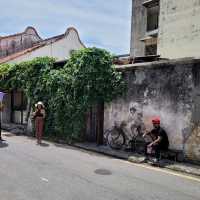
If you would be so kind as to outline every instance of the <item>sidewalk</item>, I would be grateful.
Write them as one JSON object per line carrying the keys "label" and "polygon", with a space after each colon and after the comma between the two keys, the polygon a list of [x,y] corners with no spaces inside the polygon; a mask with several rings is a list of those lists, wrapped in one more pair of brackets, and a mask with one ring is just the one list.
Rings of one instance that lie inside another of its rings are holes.
{"label": "sidewalk", "polygon": [[[139,164],[140,163],[144,160],[144,156],[139,154],[134,154],[134,153],[117,150],[114,150],[107,146],[97,146],[96,144],[92,143],[75,143],[74,146],[82,149],[91,151],[118,158],[130,161],[131,162]],[[162,160],[161,165],[161,167],[172,170],[180,172],[185,173],[192,175],[199,176],[200,178],[200,166],[188,163],[182,162],[183,163],[166,160]]]}

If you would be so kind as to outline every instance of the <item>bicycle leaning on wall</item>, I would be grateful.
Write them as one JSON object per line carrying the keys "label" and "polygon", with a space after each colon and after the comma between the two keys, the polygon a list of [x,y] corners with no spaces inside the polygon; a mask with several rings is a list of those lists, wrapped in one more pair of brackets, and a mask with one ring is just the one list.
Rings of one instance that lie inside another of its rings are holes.
{"label": "bicycle leaning on wall", "polygon": [[136,152],[141,153],[145,150],[140,148],[138,147],[140,146],[144,146],[145,142],[145,140],[141,137],[139,137],[143,135],[141,131],[141,126],[138,125],[136,128],[136,134],[132,134],[131,139],[127,139],[129,138],[126,136],[125,126],[126,128],[126,123],[127,122],[123,121],[118,125],[116,121],[111,129],[105,131],[104,136],[105,139],[107,144],[113,149],[117,149],[119,150],[123,148],[128,149],[128,148],[132,150],[133,151],[138,151]]}

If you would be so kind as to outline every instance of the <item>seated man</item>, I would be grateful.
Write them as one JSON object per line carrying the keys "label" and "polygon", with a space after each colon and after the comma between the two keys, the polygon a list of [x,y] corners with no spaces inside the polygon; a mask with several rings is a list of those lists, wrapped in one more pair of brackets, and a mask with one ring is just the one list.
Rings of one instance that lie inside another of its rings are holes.
{"label": "seated man", "polygon": [[163,150],[168,150],[169,144],[168,136],[167,135],[164,129],[160,127],[160,119],[158,118],[156,118],[152,120],[153,126],[154,127],[152,131],[146,133],[142,136],[145,137],[146,135],[150,135],[151,139],[152,137],[152,142],[146,144],[145,152],[146,158],[145,160],[149,159],[148,158],[148,151],[147,153],[148,148],[153,148],[151,149],[155,151],[156,161],[157,162],[158,162],[160,157],[160,151]]}

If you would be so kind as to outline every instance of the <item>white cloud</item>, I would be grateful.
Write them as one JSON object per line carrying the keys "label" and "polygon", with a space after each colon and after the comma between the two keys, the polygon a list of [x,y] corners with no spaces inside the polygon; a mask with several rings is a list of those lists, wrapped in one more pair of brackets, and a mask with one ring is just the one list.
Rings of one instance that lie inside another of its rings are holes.
{"label": "white cloud", "polygon": [[78,29],[82,41],[87,45],[105,48],[115,53],[129,53],[130,39],[131,13],[131,0],[110,0],[106,1],[98,0],[36,0],[32,1],[26,0],[0,0],[0,3],[2,8],[0,18],[1,29],[0,35],[10,34],[24,30],[26,26],[34,26],[42,37],[47,37],[63,33],[67,27],[72,26]]}

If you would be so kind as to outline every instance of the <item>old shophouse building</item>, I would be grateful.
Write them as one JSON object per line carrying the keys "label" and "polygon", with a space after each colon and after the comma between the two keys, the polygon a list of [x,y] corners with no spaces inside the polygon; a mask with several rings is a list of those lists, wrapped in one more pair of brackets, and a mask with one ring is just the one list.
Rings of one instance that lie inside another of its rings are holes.
{"label": "old shophouse building", "polygon": [[199,56],[200,47],[199,45],[200,39],[200,1],[198,0],[133,0],[132,19],[131,49],[131,56],[138,57],[138,56],[159,55],[163,58],[172,58],[195,57]]}
{"label": "old shophouse building", "polygon": [[[61,62],[69,58],[72,52],[72,51],[80,49],[86,47],[81,41],[78,33],[76,29],[71,27],[67,29],[65,33],[46,39],[42,39],[37,32],[34,27],[27,27],[24,32],[2,37],[0,37],[0,64],[7,63],[19,63],[19,62],[31,60],[37,57],[42,57],[47,56],[55,58],[57,62]],[[3,120],[4,124],[8,123],[23,124],[27,124],[26,118],[27,100],[22,91],[17,90],[13,90],[6,95],[4,103],[6,104],[5,109],[3,113]]]}

